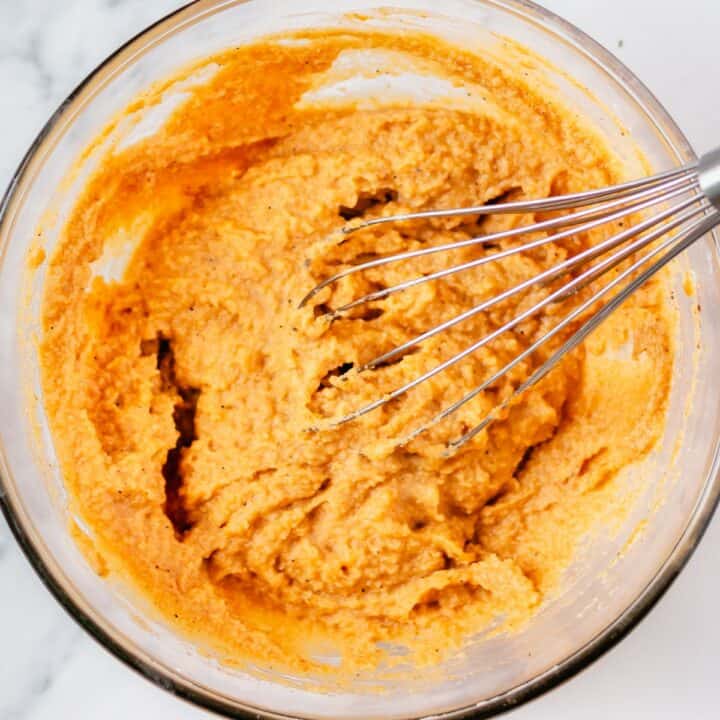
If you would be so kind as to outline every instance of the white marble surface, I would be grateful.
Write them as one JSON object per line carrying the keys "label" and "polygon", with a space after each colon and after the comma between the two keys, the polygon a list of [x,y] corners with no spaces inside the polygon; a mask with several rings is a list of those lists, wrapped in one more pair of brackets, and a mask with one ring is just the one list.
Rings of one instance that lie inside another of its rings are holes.
{"label": "white marble surface", "polygon": [[[720,543],[720,518],[716,520],[686,570],[651,615],[621,645],[566,685],[509,715],[514,720],[598,720],[608,718],[656,719],[685,717],[703,720],[720,717],[720,704],[716,699],[720,661],[720,581],[716,553]],[[81,631],[43,588],[0,519],[0,720],[111,720],[131,717],[182,720],[209,718],[208,714],[176,700],[129,671]],[[0,0],[0,186],[4,186],[44,120],[81,78],[121,42],[182,3],[178,0]],[[699,152],[720,142],[720,95],[716,86],[720,64],[720,2],[713,0],[545,0],[547,6],[576,23],[613,50],[650,86],[680,123]]]}

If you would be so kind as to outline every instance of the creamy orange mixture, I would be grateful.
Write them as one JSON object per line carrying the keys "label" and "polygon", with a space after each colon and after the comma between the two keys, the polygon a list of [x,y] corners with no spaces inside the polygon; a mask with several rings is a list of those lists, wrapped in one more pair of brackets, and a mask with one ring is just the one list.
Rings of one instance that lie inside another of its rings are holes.
{"label": "creamy orange mixture", "polygon": [[[620,166],[590,127],[501,66],[426,37],[342,32],[313,36],[305,44],[267,40],[211,59],[221,68],[209,83],[196,87],[156,135],[106,157],[71,216],[51,263],[44,310],[44,391],[55,443],[75,507],[91,530],[101,569],[129,579],[176,628],[235,662],[246,658],[308,670],[318,667],[312,652],[329,644],[342,652],[346,667],[369,667],[384,659],[378,640],[406,643],[415,662],[434,661],[499,615],[510,629],[528,619],[556,587],[580,537],[603,515],[617,470],[645,456],[662,430],[672,357],[663,281],[649,283],[584,345],[455,455],[442,454],[447,443],[475,425],[557,346],[545,347],[447,420],[404,446],[398,440],[481,382],[552,326],[568,307],[554,306],[386,407],[334,429],[307,429],[365,404],[444,361],[548,293],[538,287],[442,333],[375,371],[355,373],[362,363],[577,252],[599,237],[584,235],[428,283],[328,321],[322,313],[378,288],[511,246],[513,239],[377,268],[324,290],[302,309],[298,301],[322,278],[368,257],[458,240],[528,222],[529,216],[470,217],[399,224],[363,230],[340,242],[338,231],[352,218],[550,195],[620,180]],[[421,61],[472,96],[465,105],[394,102],[366,106],[300,101],[320,85],[341,53],[372,48],[401,53]],[[105,281],[92,270],[108,245],[129,237],[141,238],[121,279]]]}

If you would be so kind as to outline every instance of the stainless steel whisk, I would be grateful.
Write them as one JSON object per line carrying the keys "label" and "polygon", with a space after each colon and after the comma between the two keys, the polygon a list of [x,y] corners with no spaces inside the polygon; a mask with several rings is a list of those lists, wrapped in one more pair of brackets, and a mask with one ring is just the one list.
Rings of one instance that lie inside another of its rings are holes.
{"label": "stainless steel whisk", "polygon": [[690,165],[649,177],[610,187],[545,199],[420,212],[376,218],[342,230],[347,236],[373,226],[412,220],[473,215],[512,214],[572,210],[569,214],[507,230],[456,242],[393,254],[363,262],[324,279],[299,304],[303,307],[322,290],[350,275],[388,264],[474,245],[486,245],[528,233],[549,233],[543,237],[458,265],[439,270],[366,295],[329,312],[331,316],[340,315],[356,307],[420,285],[576,235],[637,214],[642,219],[610,237],[401,344],[357,368],[358,373],[375,368],[428,339],[536,285],[545,284],[579,268],[583,271],[523,312],[457,354],[399,388],[331,423],[335,426],[360,417],[393,400],[454,365],[550,305],[568,298],[628,259],[630,264],[560,320],[556,325],[481,384],[400,441],[404,444],[453,413],[485,390],[596,305],[600,305],[578,329],[504,401],[495,407],[479,424],[448,445],[449,453],[459,448],[487,427],[516,397],[537,383],[641,285],[688,247],[720,223],[720,148]]}

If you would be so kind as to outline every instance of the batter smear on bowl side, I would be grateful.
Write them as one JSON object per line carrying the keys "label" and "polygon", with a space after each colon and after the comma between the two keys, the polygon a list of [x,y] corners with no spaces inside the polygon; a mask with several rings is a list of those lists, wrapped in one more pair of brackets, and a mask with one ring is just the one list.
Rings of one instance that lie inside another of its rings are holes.
{"label": "batter smear on bowl side", "polygon": [[[211,80],[186,90],[188,96],[156,134],[106,156],[74,209],[50,265],[45,298],[42,353],[45,402],[68,491],[108,572],[129,580],[179,631],[214,648],[229,662],[251,660],[316,671],[312,648],[328,642],[343,655],[343,668],[369,668],[387,659],[377,641],[405,643],[413,663],[436,662],[498,617],[509,630],[528,620],[557,585],[581,537],[607,512],[616,473],[647,455],[662,431],[671,372],[674,326],[663,276],[648,283],[562,364],[477,437],[449,458],[444,445],[475,425],[557,347],[552,343],[448,419],[404,446],[396,441],[473,388],[544,333],[567,309],[555,305],[404,397],[340,428],[308,433],[308,428],[367,404],[460,351],[538,299],[538,287],[484,312],[369,373],[353,369],[438,323],[583,249],[603,236],[584,234],[389,297],[330,322],[322,316],[329,308],[448,263],[435,255],[362,273],[323,292],[302,310],[298,301],[324,277],[370,257],[462,239],[532,221],[534,217],[459,218],[380,226],[338,240],[344,223],[383,214],[549,196],[623,181],[622,166],[591,127],[506,68],[431,38],[345,32],[304,35],[305,42],[266,40],[210,59],[220,68]],[[416,104],[399,96],[373,103],[322,97],[320,90],[358,52],[392,54],[418,63],[450,86],[447,100]],[[138,240],[122,278],[110,280],[94,272],[109,243]],[[469,246],[456,252],[457,264],[503,248]]]}

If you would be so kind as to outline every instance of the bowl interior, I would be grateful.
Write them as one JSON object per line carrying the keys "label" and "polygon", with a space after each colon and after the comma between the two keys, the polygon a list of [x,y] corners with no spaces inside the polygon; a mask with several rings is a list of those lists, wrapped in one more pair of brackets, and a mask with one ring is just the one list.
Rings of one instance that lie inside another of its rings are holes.
{"label": "bowl interior", "polygon": [[[667,426],[663,440],[644,464],[626,469],[617,486],[632,507],[622,528],[599,532],[581,548],[560,593],[520,633],[476,638],[440,668],[416,672],[409,668],[379,669],[347,686],[312,678],[281,676],[268,669],[231,670],[171,632],[141,600],[119,582],[102,580],[94,573],[68,533],[69,512],[43,409],[36,352],[45,264],[30,273],[27,259],[39,245],[51,255],[64,220],[106,145],[77,160],[88,144],[139,92],[195,60],[271,32],[346,25],[400,29],[417,28],[452,40],[477,52],[510,59],[502,38],[511,38],[538,54],[532,72],[554,93],[592,119],[627,164],[629,174],[641,174],[643,156],[655,170],[670,168],[692,156],[681,134],[634,78],[571,28],[524,2],[446,0],[440,13],[432,0],[395,0],[393,11],[355,0],[310,0],[299,13],[295,0],[275,0],[270,13],[265,2],[199,2],[153,28],[113,58],[66,104],[34,149],[8,196],[0,233],[3,260],[0,269],[0,382],[2,471],[7,512],[29,554],[66,605],[106,645],[162,685],[229,713],[252,711],[313,718],[414,717],[452,713],[471,708],[487,713],[515,703],[580,667],[636,620],[681,566],[703,530],[717,496],[716,457],[720,406],[714,396],[700,392],[717,374],[720,355],[720,330],[700,308],[715,308],[720,301],[718,255],[710,236],[692,248],[674,269],[679,338]],[[162,106],[118,125],[108,140],[126,143],[153,132],[182,91],[180,86],[170,89]],[[682,289],[685,272],[694,275],[695,294],[689,297]],[[363,10],[363,19],[343,13]],[[646,520],[643,533],[635,534],[638,524]]]}

